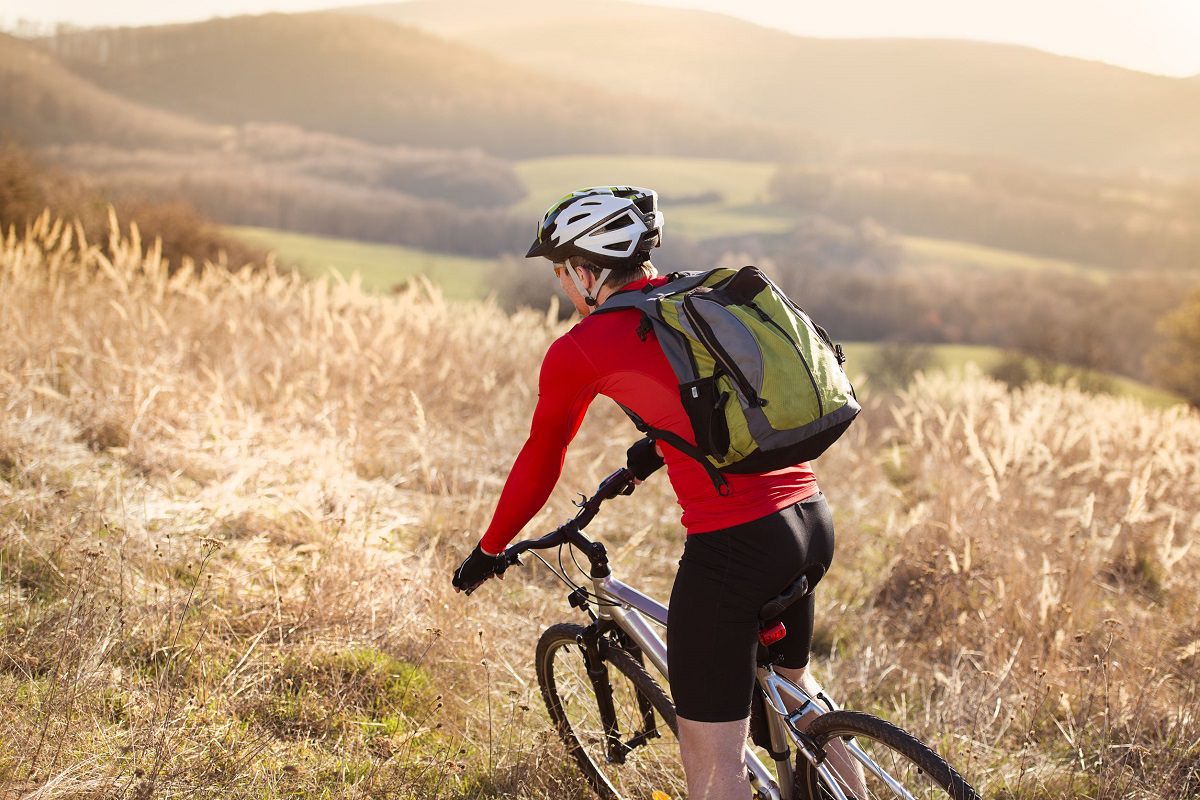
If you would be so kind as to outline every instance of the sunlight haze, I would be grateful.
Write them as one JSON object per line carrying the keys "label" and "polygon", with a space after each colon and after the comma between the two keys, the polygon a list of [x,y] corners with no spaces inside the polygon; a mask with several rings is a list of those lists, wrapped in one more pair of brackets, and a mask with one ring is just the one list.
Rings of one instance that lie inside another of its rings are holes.
{"label": "sunlight haze", "polygon": [[[1200,74],[1200,3],[1193,0],[1015,0],[1004,3],[962,2],[958,0],[912,0],[903,4],[884,0],[849,0],[840,4],[807,0],[760,0],[751,3],[732,0],[656,0],[658,5],[701,9],[728,14],[802,35],[829,37],[887,37],[954,38],[1021,44],[1055,53],[1111,63],[1133,69],[1175,76]],[[41,23],[64,22],[81,25],[142,25],[273,11],[292,12],[317,10],[338,5],[336,0],[204,0],[167,4],[152,0],[132,0],[107,5],[79,0],[8,0],[0,12],[0,25],[11,31],[21,19]]]}

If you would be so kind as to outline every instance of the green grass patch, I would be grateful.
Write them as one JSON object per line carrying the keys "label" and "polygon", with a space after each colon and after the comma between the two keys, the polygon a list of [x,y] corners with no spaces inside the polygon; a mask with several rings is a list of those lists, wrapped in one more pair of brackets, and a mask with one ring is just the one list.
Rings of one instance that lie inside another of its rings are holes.
{"label": "green grass patch", "polygon": [[948,267],[953,269],[974,270],[984,269],[993,270],[1047,271],[1085,275],[1099,282],[1107,281],[1111,272],[1091,265],[1059,259],[1035,255],[959,241],[911,236],[903,236],[901,240],[903,248],[903,265],[910,268],[925,269],[932,267]]}
{"label": "green grass patch", "polygon": [[352,732],[371,738],[378,735],[390,736],[418,725],[435,710],[428,697],[429,677],[422,668],[369,647],[353,647],[334,651],[297,652],[283,659],[268,696],[255,710],[254,715],[281,736],[321,736]]}
{"label": "green grass patch", "polygon": [[281,261],[297,265],[305,275],[317,278],[336,273],[347,279],[357,273],[365,288],[376,291],[388,291],[412,276],[424,275],[441,287],[447,299],[462,300],[482,299],[491,288],[487,277],[494,269],[494,262],[488,259],[434,253],[410,247],[371,243],[251,227],[229,226],[224,230],[250,243],[274,251]]}
{"label": "green grass patch", "polygon": [[[534,219],[566,192],[586,186],[615,184],[645,186],[656,190],[664,202],[662,207],[667,219],[667,235],[674,233],[696,239],[747,233],[777,233],[787,231],[795,223],[787,215],[776,213],[766,206],[768,184],[777,167],[775,163],[718,159],[630,156],[562,156],[519,161],[515,168],[530,193],[513,211]],[[700,202],[688,202],[706,197],[713,198]]]}

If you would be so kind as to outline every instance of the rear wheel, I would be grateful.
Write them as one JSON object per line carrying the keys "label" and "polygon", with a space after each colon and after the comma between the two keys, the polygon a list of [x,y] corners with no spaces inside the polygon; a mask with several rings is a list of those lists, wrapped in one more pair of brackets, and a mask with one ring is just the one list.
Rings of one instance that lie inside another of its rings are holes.
{"label": "rear wheel", "polygon": [[[611,642],[603,642],[600,677],[589,676],[587,648],[582,644],[588,628],[563,622],[544,631],[536,650],[536,671],[542,694],[558,733],[599,796],[612,800],[651,799],[657,791],[675,799],[686,796],[686,787],[676,735],[676,718],[673,705],[663,690],[634,657]],[[602,695],[606,686],[611,689],[611,714],[602,714],[595,681],[599,681]]]}
{"label": "rear wheel", "polygon": [[[854,794],[857,800],[952,798],[956,800],[980,800],[979,795],[948,763],[927,746],[903,730],[881,719],[859,712],[835,711],[817,717],[807,731],[823,752],[831,742],[842,739],[853,756],[863,759],[854,751],[859,751],[878,767],[878,772],[863,761],[866,792],[861,796]],[[797,758],[796,776],[799,798],[825,800],[834,796],[823,785],[816,769],[802,755]],[[854,785],[854,776],[836,776],[848,795],[853,793],[846,789]]]}

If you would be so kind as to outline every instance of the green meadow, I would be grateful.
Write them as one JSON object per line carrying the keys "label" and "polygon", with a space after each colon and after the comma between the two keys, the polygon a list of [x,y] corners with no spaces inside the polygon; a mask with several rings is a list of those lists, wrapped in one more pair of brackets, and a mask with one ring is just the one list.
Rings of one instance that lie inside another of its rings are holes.
{"label": "green meadow", "polygon": [[989,270],[1047,271],[1087,275],[1097,281],[1106,281],[1110,272],[1103,269],[1066,260],[1040,256],[965,242],[914,236],[902,236],[901,240],[903,248],[903,264],[910,267],[926,267],[937,266],[968,270],[984,269]]}
{"label": "green meadow", "polygon": [[251,243],[275,252],[282,261],[297,265],[306,276],[315,277],[336,273],[347,279],[359,274],[363,287],[375,291],[389,291],[408,278],[422,274],[441,287],[446,298],[458,300],[480,299],[486,296],[489,287],[487,276],[494,263],[489,259],[434,253],[415,248],[331,238],[262,228],[231,226],[225,230]]}

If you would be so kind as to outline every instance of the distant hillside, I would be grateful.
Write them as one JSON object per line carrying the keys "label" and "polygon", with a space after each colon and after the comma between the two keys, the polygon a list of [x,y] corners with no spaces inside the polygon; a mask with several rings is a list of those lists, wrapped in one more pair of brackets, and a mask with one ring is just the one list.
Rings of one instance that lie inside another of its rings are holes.
{"label": "distant hillside", "polygon": [[117,96],[82,79],[65,68],[43,49],[26,41],[0,33],[0,137],[9,136],[29,146],[90,142],[125,147],[156,147],[174,149],[216,145],[221,138],[218,128],[193,121],[172,113],[146,107]]}
{"label": "distant hillside", "polygon": [[[106,203],[112,202],[128,214],[135,210],[145,231],[156,227],[199,228],[191,207],[218,221],[386,241],[461,253],[509,253],[525,246],[528,226],[502,209],[523,198],[525,190],[511,165],[477,150],[385,146],[283,124],[222,125],[197,120],[117,95],[66,69],[52,52],[28,41],[0,35],[0,145],[9,140],[36,150],[36,158],[9,159],[18,167],[0,169],[0,222],[22,225],[46,207],[66,216],[81,215],[91,233],[107,235]],[[103,40],[81,37],[56,40],[58,47],[78,53]]]}
{"label": "distant hillside", "polygon": [[458,39],[549,75],[635,88],[648,95],[700,104],[736,115],[798,126],[823,136],[1003,154],[1064,166],[1106,169],[1154,168],[1200,172],[1200,81],[1160,77],[1015,46],[940,40],[837,40],[799,37],[713,13],[643,6],[615,1],[525,0],[501,4],[468,0],[448,6],[429,0],[363,7],[358,12],[414,25]]}
{"label": "distant hillside", "polygon": [[626,98],[625,87],[591,88],[508,64],[476,49],[413,30],[354,15],[316,14],[242,17],[182,25],[84,32],[54,39],[51,46],[78,73],[121,95],[203,120],[220,123],[279,122],[383,144],[401,143],[427,147],[479,147],[495,154],[519,157],[567,152],[614,152],[782,158],[812,145],[793,132],[761,123],[741,123],[723,115],[658,100]]}

